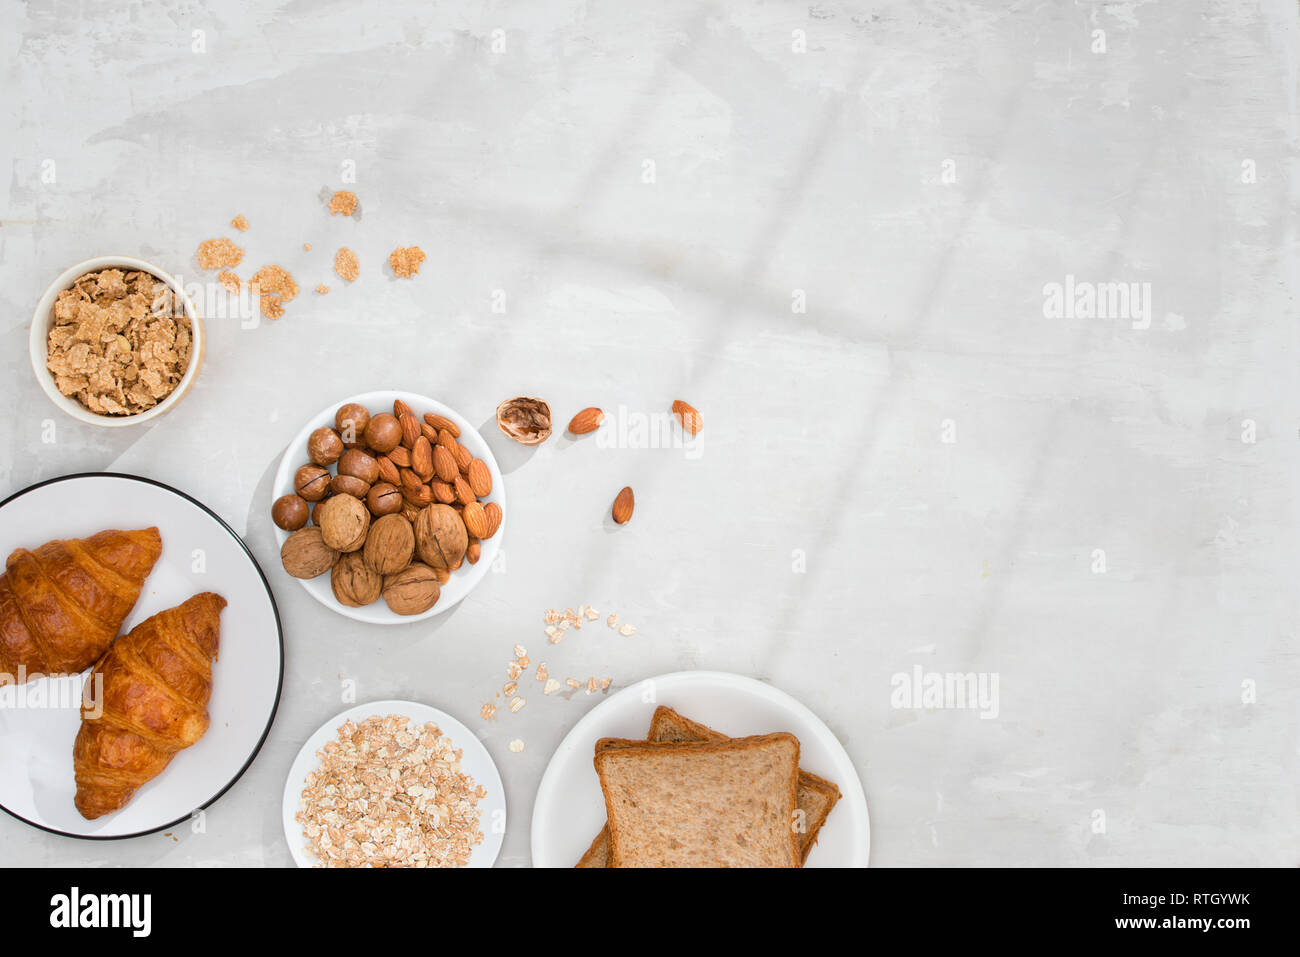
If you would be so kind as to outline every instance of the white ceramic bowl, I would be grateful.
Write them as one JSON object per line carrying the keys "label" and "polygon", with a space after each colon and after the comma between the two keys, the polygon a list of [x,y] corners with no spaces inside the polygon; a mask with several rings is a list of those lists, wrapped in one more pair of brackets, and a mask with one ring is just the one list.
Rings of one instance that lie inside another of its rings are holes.
{"label": "white ceramic bowl", "polygon": [[[405,401],[418,417],[431,412],[454,421],[461,431],[458,441],[489,467],[493,491],[481,501],[497,503],[503,510],[502,523],[495,535],[482,542],[480,560],[475,564],[463,563],[440,590],[439,600],[432,608],[418,615],[403,616],[392,612],[382,598],[369,605],[356,608],[343,605],[333,595],[329,573],[308,580],[296,579],[311,595],[327,607],[349,618],[369,623],[394,625],[420,621],[446,611],[458,603],[482,580],[498,554],[508,518],[502,474],[488,444],[464,416],[434,399],[414,393],[384,390],[340,399],[311,417],[289,444],[279,466],[272,489],[271,502],[294,491],[293,480],[297,469],[308,462],[307,441],[312,431],[322,426],[334,426],[336,410],[347,403],[358,403],[374,414],[391,410],[395,399]],[[281,546],[290,534],[272,523],[269,507],[264,519],[276,532]],[[288,578],[282,567],[278,573]],[[336,467],[330,466],[331,473],[336,474]]]}
{"label": "white ceramic bowl", "polygon": [[[176,406],[190,390],[203,363],[206,341],[202,324],[197,309],[178,281],[167,272],[148,262],[130,257],[103,256],[87,260],[70,267],[51,283],[37,305],[31,326],[29,346],[32,366],[38,382],[51,401],[70,416],[86,424],[108,427],[122,427],[141,424],[157,418]],[[111,268],[147,272],[167,284],[183,307],[192,327],[192,342],[189,363],[184,375],[174,390],[155,406],[138,414],[122,416],[97,414],[85,408],[76,399],[61,394],[47,365],[49,332],[54,323],[54,304],[60,292],[70,288],[76,280],[85,274]]]}

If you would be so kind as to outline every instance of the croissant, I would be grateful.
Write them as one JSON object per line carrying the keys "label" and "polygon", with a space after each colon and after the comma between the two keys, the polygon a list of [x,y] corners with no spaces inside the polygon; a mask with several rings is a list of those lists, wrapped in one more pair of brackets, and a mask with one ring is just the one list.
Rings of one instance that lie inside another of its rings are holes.
{"label": "croissant", "polygon": [[157,527],[133,531],[106,530],[84,539],[54,540],[32,551],[20,547],[10,555],[0,579],[0,682],[20,683],[37,674],[77,674],[91,665],[111,646],[161,552],[161,540]]}
{"label": "croissant", "polygon": [[198,742],[209,726],[207,707],[212,688],[211,663],[219,648],[220,613],[227,603],[219,594],[199,593],[180,605],[152,616],[121,637],[95,666],[87,679],[83,694],[82,723],[74,744],[75,806],[86,819],[94,819],[124,807],[139,788],[162,772],[177,752]]}

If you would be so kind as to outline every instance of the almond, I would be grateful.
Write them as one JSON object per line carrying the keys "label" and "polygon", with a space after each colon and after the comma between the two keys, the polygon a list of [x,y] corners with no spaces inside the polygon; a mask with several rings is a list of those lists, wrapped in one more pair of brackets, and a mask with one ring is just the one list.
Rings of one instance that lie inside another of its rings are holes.
{"label": "almond", "polygon": [[424,506],[432,503],[432,493],[429,487],[421,482],[416,474],[408,469],[400,469],[401,492],[405,500],[417,506]]}
{"label": "almond", "polygon": [[440,429],[437,433],[437,439],[435,444],[451,449],[455,448],[457,444],[456,437],[450,430],[444,429]]}
{"label": "almond", "polygon": [[427,482],[433,477],[435,470],[434,465],[433,448],[426,437],[422,435],[417,438],[411,453],[411,469],[423,482]]}
{"label": "almond", "polygon": [[456,500],[456,496],[454,486],[448,483],[435,479],[430,483],[433,496],[436,501],[442,504],[451,504]]}
{"label": "almond", "polygon": [[492,489],[492,480],[490,472],[485,462],[473,457],[466,472],[466,477],[469,485],[475,496],[480,498],[488,496]]}
{"label": "almond", "polygon": [[433,448],[432,452],[434,469],[439,479],[444,482],[453,483],[459,474],[456,462],[451,453],[443,446],[439,445]]}
{"label": "almond", "polygon": [[400,484],[400,477],[397,465],[393,462],[391,458],[385,455],[379,455],[377,459],[380,480],[396,486]]}
{"label": "almond", "polygon": [[410,468],[412,463],[409,450],[399,445],[387,453],[391,461],[400,468]]}
{"label": "almond", "polygon": [[679,421],[686,432],[692,435],[699,433],[702,429],[702,417],[696,409],[682,400],[675,400],[672,404],[671,411]]}
{"label": "almond", "polygon": [[487,519],[484,507],[479,502],[475,501],[466,504],[461,516],[470,536],[481,539],[487,531]]}
{"label": "almond", "polygon": [[455,458],[458,468],[463,473],[467,473],[473,461],[473,456],[465,446],[457,443],[455,447],[450,450]]}
{"label": "almond", "polygon": [[393,415],[400,420],[403,415],[414,415],[409,405],[400,399],[395,399],[393,403]]}
{"label": "almond", "polygon": [[471,564],[476,564],[481,556],[481,542],[479,538],[470,536],[465,556],[466,560]]}
{"label": "almond", "polygon": [[424,421],[438,432],[444,430],[448,432],[455,438],[460,437],[460,429],[453,421],[443,416],[427,412],[424,416]]}
{"label": "almond", "polygon": [[419,422],[415,419],[414,415],[408,413],[400,416],[398,420],[401,426],[402,434],[401,445],[408,449],[412,449],[416,441],[421,435]]}
{"label": "almond", "polygon": [[618,525],[626,524],[632,516],[634,508],[634,495],[631,486],[622,489],[617,495],[612,507],[612,518]]}
{"label": "almond", "polygon": [[437,444],[438,434],[438,430],[435,429],[427,423],[422,423],[420,427],[422,435],[429,440],[430,444]]}
{"label": "almond", "polygon": [[486,533],[479,537],[484,539],[493,537],[499,529],[503,518],[503,513],[501,507],[496,502],[489,502],[484,506],[484,510],[487,521]]}
{"label": "almond", "polygon": [[576,414],[569,423],[568,430],[572,435],[583,435],[594,431],[600,427],[604,419],[604,414],[601,409],[594,407],[589,407]]}
{"label": "almond", "polygon": [[476,503],[476,499],[470,486],[461,476],[457,475],[453,483],[455,490],[457,501],[462,505],[468,506],[471,503]]}

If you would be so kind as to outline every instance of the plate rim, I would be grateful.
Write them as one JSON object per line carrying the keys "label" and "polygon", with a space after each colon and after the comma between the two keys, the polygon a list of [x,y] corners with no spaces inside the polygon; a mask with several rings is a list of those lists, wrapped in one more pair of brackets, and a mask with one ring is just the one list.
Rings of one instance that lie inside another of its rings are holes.
{"label": "plate rim", "polygon": [[[113,478],[139,482],[163,489],[191,503],[217,522],[235,541],[244,552],[261,580],[271,605],[279,646],[279,669],[275,695],[266,725],[246,761],[225,785],[195,810],[207,810],[231,789],[251,766],[263,747],[273,725],[282,698],[285,658],[283,625],[273,591],[263,570],[248,545],[220,515],[194,497],[161,481],[135,474],[104,471],[87,471],[58,476],[32,484],[0,500],[0,510],[17,498],[48,485],[81,478]],[[124,840],[149,835],[178,825],[192,817],[192,811],[172,821],[144,830],[123,834],[84,834],[58,829],[28,819],[0,803],[0,810],[16,820],[50,834],[86,841],[109,841]]]}
{"label": "plate rim", "polygon": [[340,711],[324,721],[306,736],[291,761],[286,777],[280,810],[285,839],[293,866],[299,869],[315,869],[299,862],[287,825],[289,820],[287,812],[295,784],[294,768],[305,754],[311,740],[351,713],[367,709],[391,706],[408,707],[413,706],[431,711],[441,718],[445,718],[464,729],[468,737],[478,744],[494,773],[501,797],[505,828],[501,833],[491,861],[484,866],[489,869],[493,868],[499,859],[510,817],[509,804],[500,768],[481,738],[467,725],[453,714],[428,703],[412,699],[382,698],[373,701],[359,702]]}
{"label": "plate rim", "polygon": [[[299,428],[285,445],[272,480],[271,501],[293,491],[291,483],[286,492],[280,492],[294,471],[293,458],[295,448],[300,447],[312,430],[311,423],[336,411],[342,405],[355,402],[369,408],[370,402],[398,398],[432,404],[435,414],[443,414],[477,434],[485,449],[484,461],[488,465],[493,481],[493,500],[501,506],[503,517],[496,533],[483,543],[484,553],[491,547],[491,555],[483,554],[479,562],[484,568],[478,579],[455,602],[445,603],[440,599],[433,607],[417,615],[374,618],[365,616],[365,609],[374,607],[376,603],[358,608],[352,608],[318,594],[308,586],[318,579],[294,579],[313,599],[332,612],[362,624],[386,626],[406,625],[430,620],[453,609],[468,597],[486,576],[501,547],[505,532],[507,497],[505,489],[505,476],[488,441],[468,417],[451,405],[433,396],[404,389],[373,389],[334,401],[303,419]],[[281,545],[291,533],[276,526],[273,522],[269,524],[277,543]]]}
{"label": "plate rim", "polygon": [[[594,716],[618,699],[631,693],[646,683],[673,680],[719,680],[767,695],[775,695],[823,728],[853,772],[853,782],[840,785],[843,791],[856,790],[866,819],[866,838],[865,857],[860,867],[869,867],[871,844],[870,810],[857,765],[838,737],[818,715],[792,695],[775,685],[747,675],[710,669],[696,670],[687,669],[649,676],[634,681],[584,714],[564,736],[553,751],[535,791],[529,838],[530,865],[535,868],[549,866],[537,864],[535,836],[538,832],[539,798],[553,776],[560,774],[556,761],[562,750],[590,724],[595,724]],[[844,793],[845,799],[852,796]]]}

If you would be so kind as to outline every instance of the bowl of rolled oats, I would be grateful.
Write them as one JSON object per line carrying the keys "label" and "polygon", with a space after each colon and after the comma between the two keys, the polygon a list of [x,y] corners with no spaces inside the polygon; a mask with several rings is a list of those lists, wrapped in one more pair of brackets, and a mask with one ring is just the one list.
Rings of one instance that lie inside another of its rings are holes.
{"label": "bowl of rolled oats", "polygon": [[69,268],[50,284],[36,307],[30,333],[30,355],[37,381],[54,404],[83,423],[112,427],[134,425],[149,421],[174,408],[189,391],[202,365],[206,340],[196,306],[175,278],[151,263],[136,258],[107,256],[87,260]]}

